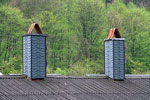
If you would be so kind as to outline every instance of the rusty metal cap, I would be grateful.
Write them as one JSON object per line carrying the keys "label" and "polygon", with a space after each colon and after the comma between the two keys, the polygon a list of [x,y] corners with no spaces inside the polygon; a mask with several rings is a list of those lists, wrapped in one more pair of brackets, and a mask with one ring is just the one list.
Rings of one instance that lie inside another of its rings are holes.
{"label": "rusty metal cap", "polygon": [[114,34],[116,38],[121,38],[121,36],[117,28],[112,28],[111,30],[110,28],[109,34],[107,38],[108,39],[109,39],[113,38]]}
{"label": "rusty metal cap", "polygon": [[31,34],[33,30],[34,27],[35,29],[38,34],[42,34],[42,32],[38,24],[36,23],[32,23],[34,24],[31,24],[28,30],[27,34]]}

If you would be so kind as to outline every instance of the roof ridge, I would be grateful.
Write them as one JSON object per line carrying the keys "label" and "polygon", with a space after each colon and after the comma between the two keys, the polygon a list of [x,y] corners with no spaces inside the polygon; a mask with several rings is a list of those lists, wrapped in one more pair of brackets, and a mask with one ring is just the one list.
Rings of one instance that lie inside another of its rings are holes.
{"label": "roof ridge", "polygon": [[[103,74],[88,74],[85,76],[69,76],[55,75],[47,74],[47,77],[45,78],[49,78],[62,79],[108,79],[108,76]],[[26,76],[22,74],[23,75],[0,75],[0,79],[25,79],[26,77]],[[129,74],[125,74],[125,78],[150,78],[150,75],[143,75]]]}
{"label": "roof ridge", "polygon": [[26,77],[23,75],[2,75],[1,74],[0,79],[24,79]]}

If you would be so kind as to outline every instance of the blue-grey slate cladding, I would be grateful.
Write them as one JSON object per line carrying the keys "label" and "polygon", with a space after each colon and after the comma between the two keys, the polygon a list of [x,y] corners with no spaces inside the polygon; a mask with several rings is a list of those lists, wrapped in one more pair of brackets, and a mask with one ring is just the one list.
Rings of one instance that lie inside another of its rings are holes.
{"label": "blue-grey slate cladding", "polygon": [[28,77],[32,79],[38,79],[45,78],[46,76],[46,35],[40,34],[30,34],[28,35],[23,35],[23,71],[25,75],[26,73],[27,77]]}
{"label": "blue-grey slate cladding", "polygon": [[108,39],[104,41],[105,43],[104,42],[105,55],[104,53],[105,59],[104,58],[105,63],[105,74],[109,76],[111,78],[115,80],[124,80],[125,70],[125,51],[124,40],[126,39],[122,38],[111,38],[113,39]]}

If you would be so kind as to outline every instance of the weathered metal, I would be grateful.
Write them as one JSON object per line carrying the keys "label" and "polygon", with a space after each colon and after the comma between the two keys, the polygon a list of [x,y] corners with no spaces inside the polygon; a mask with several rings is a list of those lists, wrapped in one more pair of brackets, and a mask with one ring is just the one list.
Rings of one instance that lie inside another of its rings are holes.
{"label": "weathered metal", "polygon": [[109,34],[107,38],[108,39],[109,39],[113,38],[114,34],[116,38],[121,38],[121,36],[117,28],[112,28],[111,30],[110,28]]}
{"label": "weathered metal", "polygon": [[58,76],[47,77],[45,80],[47,81],[41,81],[43,80],[37,81],[27,81],[25,77],[23,76],[0,76],[0,85],[1,91],[0,96],[0,100],[149,100],[150,96],[150,77],[146,77],[146,76],[141,77],[134,75],[129,75],[131,76],[126,76],[126,80],[124,82],[120,81],[116,82],[112,80],[106,78],[102,76],[98,77],[91,77],[65,76],[56,77]]}
{"label": "weathered metal", "polygon": [[38,24],[36,23],[32,23],[34,24],[31,24],[30,28],[28,30],[27,34],[31,34],[33,29],[35,28],[35,29],[38,34],[42,34],[42,32]]}

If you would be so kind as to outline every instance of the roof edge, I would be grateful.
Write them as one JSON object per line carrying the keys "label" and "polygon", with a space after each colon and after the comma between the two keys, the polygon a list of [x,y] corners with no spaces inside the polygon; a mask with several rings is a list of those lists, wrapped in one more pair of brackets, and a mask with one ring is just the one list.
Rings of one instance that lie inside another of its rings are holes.
{"label": "roof edge", "polygon": [[146,75],[138,74],[127,74],[126,73],[125,78],[150,78],[150,75]]}
{"label": "roof edge", "polygon": [[[61,79],[65,78],[66,80],[66,78],[71,79],[88,79],[99,78],[106,79],[109,77],[107,75],[103,74],[87,74],[84,76],[64,76],[60,74],[47,74],[47,78],[63,78]],[[17,75],[0,75],[0,79],[21,79],[26,78],[26,76],[22,74],[17,74],[19,75],[15,74]],[[146,78],[150,78],[150,75],[135,74],[125,74],[125,77],[126,79],[131,78],[138,78],[136,79],[141,78],[139,79]]]}

